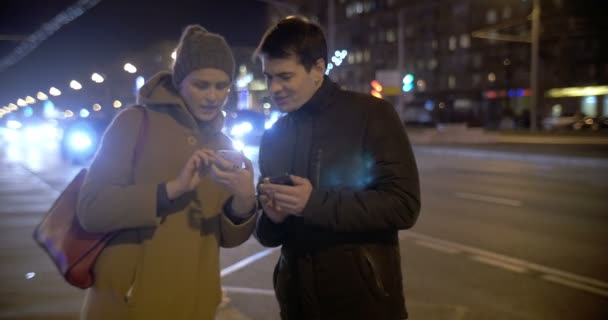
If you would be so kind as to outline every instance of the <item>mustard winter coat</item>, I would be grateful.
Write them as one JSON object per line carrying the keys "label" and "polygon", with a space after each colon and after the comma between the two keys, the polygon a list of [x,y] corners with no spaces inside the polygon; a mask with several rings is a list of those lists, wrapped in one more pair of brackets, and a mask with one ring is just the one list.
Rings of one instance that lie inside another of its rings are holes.
{"label": "mustard winter coat", "polygon": [[220,132],[223,122],[223,115],[204,125],[199,125],[186,109],[182,100],[172,85],[170,73],[160,73],[149,81],[140,91],[139,103],[146,106],[149,118],[147,135],[136,165],[132,169],[132,159],[139,130],[142,123],[142,111],[136,108],[125,110],[118,115],[107,130],[81,190],[78,207],[78,218],[85,229],[95,232],[121,230],[99,257],[94,268],[95,284],[87,292],[81,318],[89,320],[102,319],[169,319],[173,320],[190,319],[204,320],[213,319],[221,297],[219,266],[219,247],[234,247],[246,241],[253,231],[256,216],[236,226],[226,217],[223,207],[231,195],[205,175],[196,191],[179,199],[176,210],[162,219],[157,217],[157,186],[176,177],[193,152],[201,147],[213,149],[232,149],[231,140]]}

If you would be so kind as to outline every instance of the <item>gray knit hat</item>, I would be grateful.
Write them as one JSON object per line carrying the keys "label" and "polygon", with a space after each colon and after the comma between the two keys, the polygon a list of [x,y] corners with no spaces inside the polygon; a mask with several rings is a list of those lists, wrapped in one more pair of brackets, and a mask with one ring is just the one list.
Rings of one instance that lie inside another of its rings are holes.
{"label": "gray knit hat", "polygon": [[176,53],[176,58],[173,67],[173,82],[177,89],[185,77],[193,71],[204,68],[214,68],[225,71],[232,81],[234,75],[235,63],[233,55],[231,50],[223,37],[217,34],[209,32],[200,25],[190,25],[185,28],[182,34]]}

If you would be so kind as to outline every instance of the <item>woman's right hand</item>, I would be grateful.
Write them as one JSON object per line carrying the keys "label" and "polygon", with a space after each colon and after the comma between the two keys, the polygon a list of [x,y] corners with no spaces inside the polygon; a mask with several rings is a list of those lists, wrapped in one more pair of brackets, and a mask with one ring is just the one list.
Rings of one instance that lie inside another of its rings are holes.
{"label": "woman's right hand", "polygon": [[205,172],[215,160],[216,157],[214,151],[207,149],[199,149],[190,157],[182,169],[178,177],[166,183],[168,199],[173,200],[188,192],[192,191],[197,187],[201,180],[200,176],[201,172]]}

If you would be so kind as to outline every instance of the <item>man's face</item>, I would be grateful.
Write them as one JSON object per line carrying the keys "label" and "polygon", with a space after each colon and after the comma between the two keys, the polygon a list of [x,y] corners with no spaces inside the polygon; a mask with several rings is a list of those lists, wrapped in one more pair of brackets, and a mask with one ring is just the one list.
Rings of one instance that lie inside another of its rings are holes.
{"label": "man's face", "polygon": [[322,84],[325,69],[323,60],[319,59],[317,63],[313,65],[310,71],[307,71],[296,56],[291,56],[288,58],[272,58],[261,56],[263,71],[266,77],[267,85],[274,101],[279,109],[283,112],[292,112],[297,110],[308,101]]}
{"label": "man's face", "polygon": [[193,71],[184,79],[180,85],[179,92],[182,98],[185,102],[188,109],[195,118],[200,121],[209,121],[218,116],[227,99],[231,83],[229,76],[222,70],[211,68],[206,68]]}

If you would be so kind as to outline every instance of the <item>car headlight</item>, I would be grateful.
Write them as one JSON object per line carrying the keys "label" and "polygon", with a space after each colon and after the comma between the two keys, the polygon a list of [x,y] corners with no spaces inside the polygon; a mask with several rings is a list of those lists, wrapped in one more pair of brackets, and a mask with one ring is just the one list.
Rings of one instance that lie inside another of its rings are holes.
{"label": "car headlight", "polygon": [[93,145],[93,139],[89,133],[84,131],[75,131],[71,132],[67,138],[68,146],[73,150],[79,152],[86,151],[90,149]]}
{"label": "car headlight", "polygon": [[230,134],[234,136],[239,137],[243,136],[253,131],[253,125],[249,122],[244,122],[236,124],[231,128]]}

